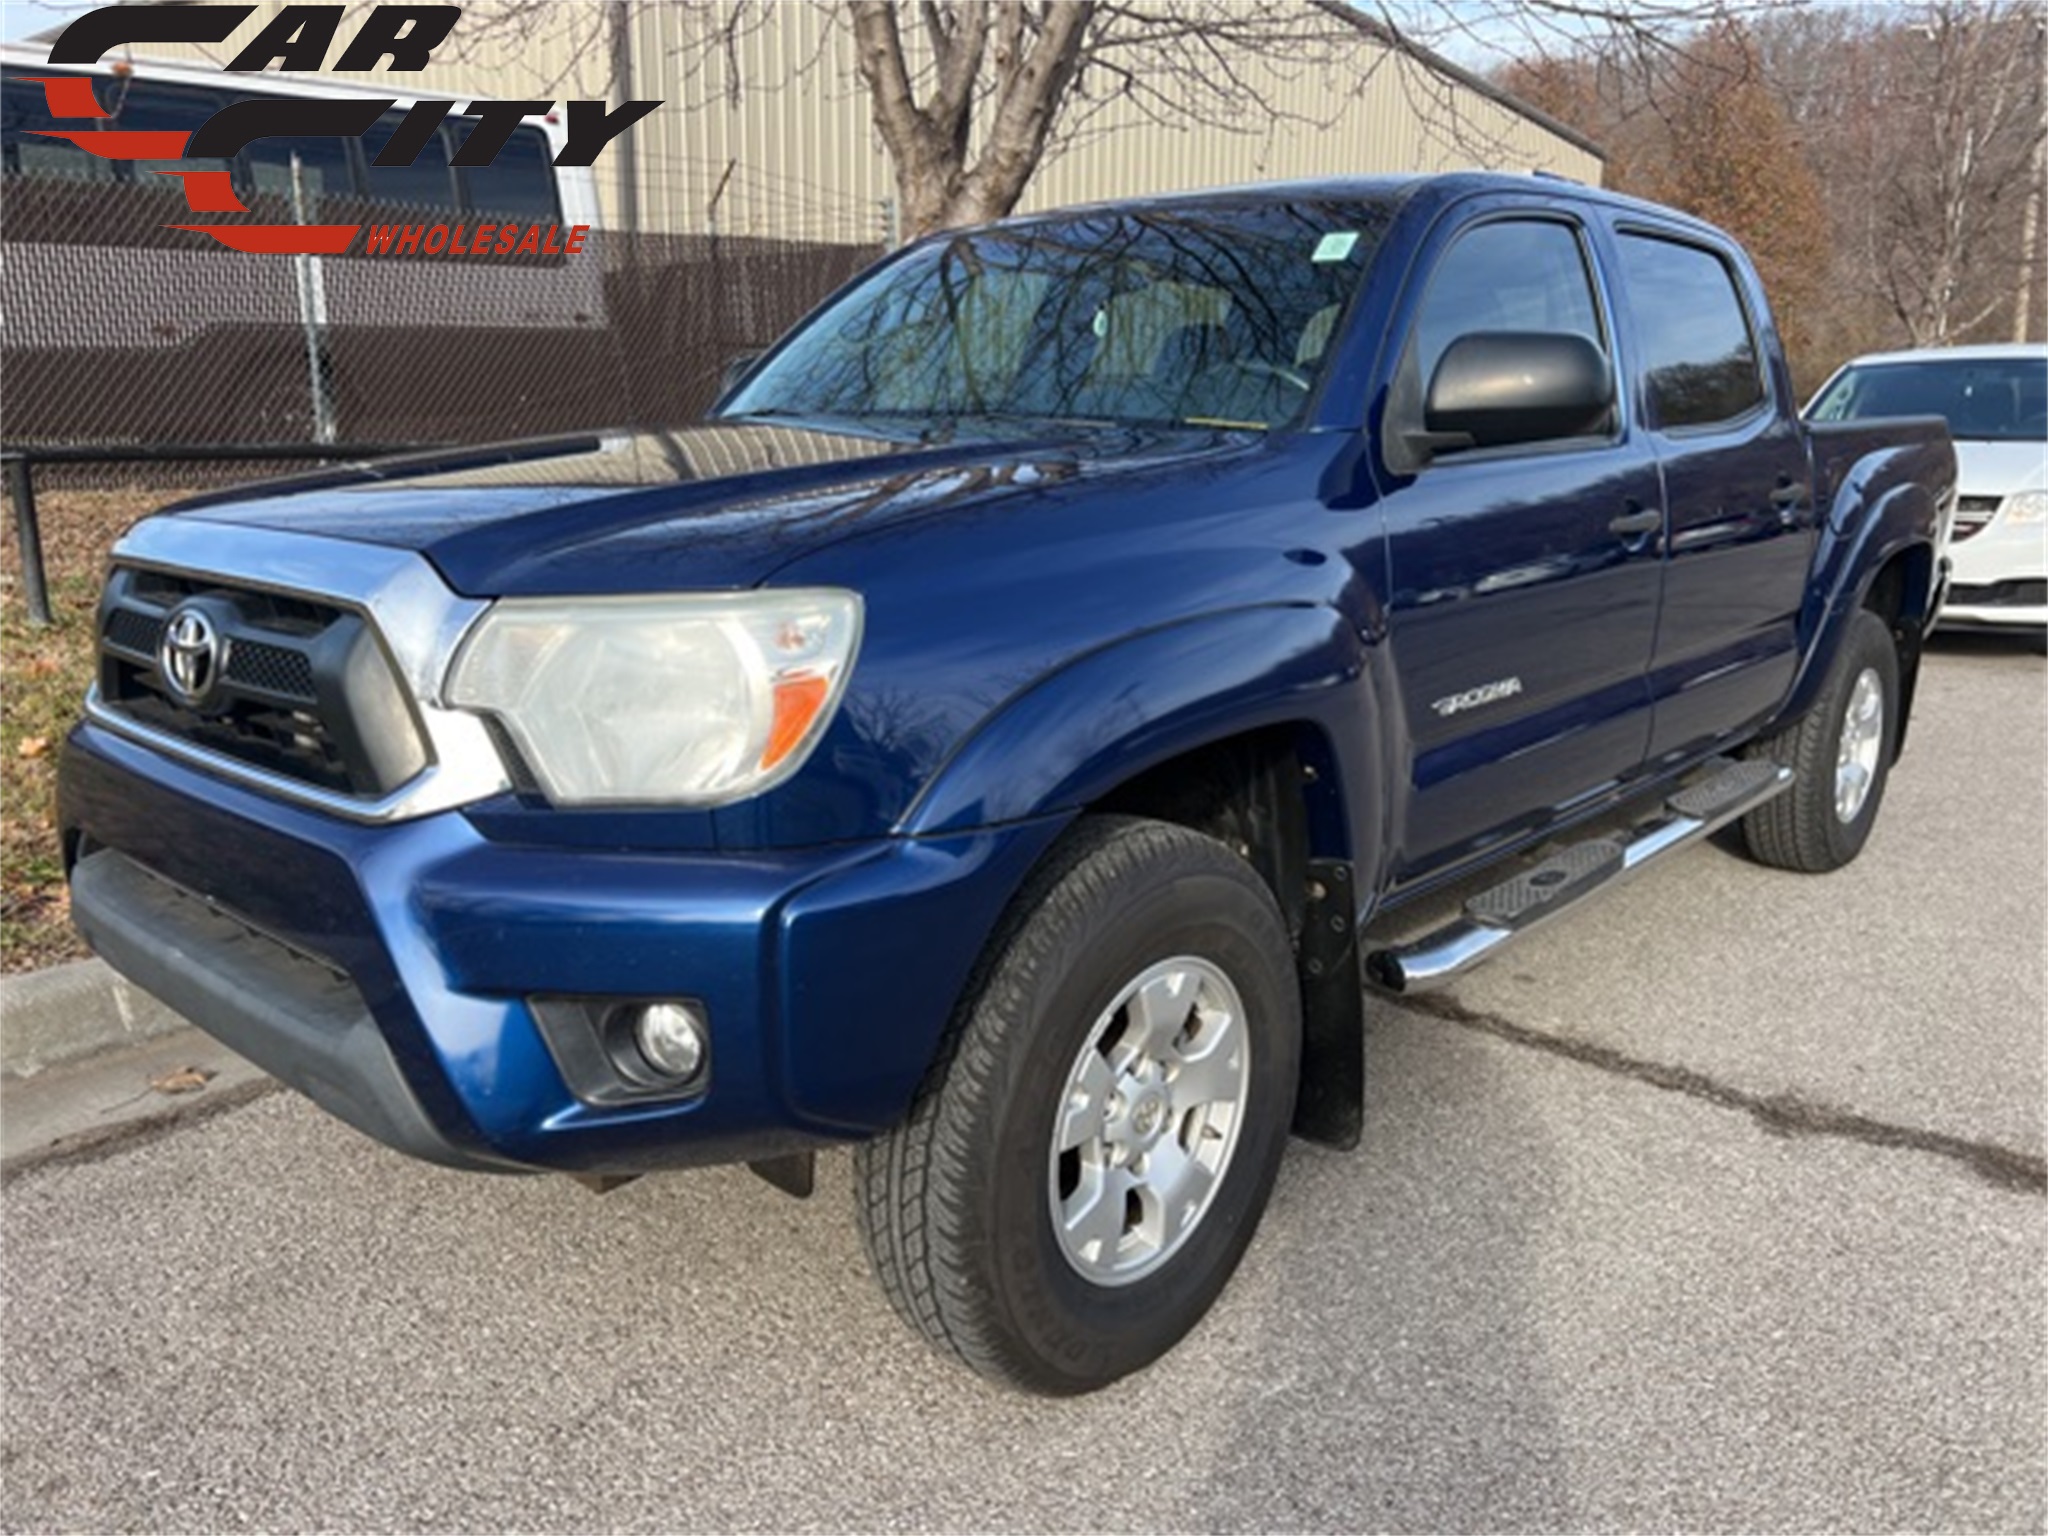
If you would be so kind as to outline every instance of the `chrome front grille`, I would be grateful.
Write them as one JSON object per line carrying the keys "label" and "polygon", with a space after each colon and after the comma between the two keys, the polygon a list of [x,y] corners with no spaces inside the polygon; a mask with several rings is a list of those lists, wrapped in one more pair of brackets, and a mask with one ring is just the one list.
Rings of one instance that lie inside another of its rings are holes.
{"label": "chrome front grille", "polygon": [[[476,802],[512,788],[485,720],[441,704],[438,687],[449,657],[488,603],[454,593],[418,553],[369,543],[172,514],[143,519],[121,539],[99,617],[100,677],[85,707],[89,724],[265,794],[366,824],[401,821]],[[189,604],[218,623],[220,673],[197,701],[182,701],[163,679],[166,631]]]}
{"label": "chrome front grille", "polygon": [[[310,661],[303,652],[245,637],[238,638],[226,658],[225,678],[280,697],[311,701],[318,697]],[[166,621],[160,615],[133,608],[119,608],[107,615],[103,644],[134,659],[154,663]]]}
{"label": "chrome front grille", "polygon": [[[406,689],[368,621],[356,610],[319,599],[145,567],[117,566],[108,583],[100,611],[99,704],[120,717],[205,752],[327,792],[370,799],[386,796],[417,776],[430,761],[426,740]],[[196,693],[167,672],[172,652],[165,633],[182,615],[199,615],[208,637],[197,673],[203,685]]]}

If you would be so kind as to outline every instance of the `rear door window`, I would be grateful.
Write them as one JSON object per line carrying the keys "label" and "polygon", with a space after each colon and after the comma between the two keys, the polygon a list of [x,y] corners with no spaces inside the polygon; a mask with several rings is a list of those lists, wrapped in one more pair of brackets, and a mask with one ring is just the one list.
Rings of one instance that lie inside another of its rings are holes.
{"label": "rear door window", "polygon": [[1631,295],[1649,403],[1657,423],[1664,430],[1700,430],[1735,421],[1758,408],[1766,399],[1760,353],[1733,275],[1723,258],[1706,248],[1663,237],[1624,232],[1620,239],[1622,272]]}

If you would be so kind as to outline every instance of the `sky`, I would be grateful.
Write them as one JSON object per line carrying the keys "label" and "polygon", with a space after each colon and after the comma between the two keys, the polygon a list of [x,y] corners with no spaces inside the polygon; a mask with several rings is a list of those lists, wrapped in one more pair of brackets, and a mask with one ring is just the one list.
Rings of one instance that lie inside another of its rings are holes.
{"label": "sky", "polygon": [[[1389,0],[1383,12],[1422,23],[1421,31],[1431,31],[1423,17],[1431,16],[1440,20],[1445,14],[1465,13],[1481,46],[1450,47],[1445,50],[1458,54],[1485,53],[1484,43],[1495,39],[1511,44],[1520,39],[1512,23],[1503,24],[1493,20],[1505,8],[1494,0],[1456,0],[1451,4],[1414,5],[1400,0]],[[95,6],[103,0],[0,0],[0,40],[17,41],[31,34],[62,23]],[[1382,6],[1369,0],[1363,8],[1370,12],[1383,13]],[[1480,62],[1472,58],[1461,58],[1461,62]]]}
{"label": "sky", "polygon": [[[1513,0],[1361,0],[1360,8],[1370,14],[1388,16],[1409,27],[1417,37],[1469,68],[1490,69],[1537,41],[1554,48],[1569,42],[1574,33],[1593,30],[1591,24],[1570,19],[1575,8],[1568,5],[1537,20],[1519,12]],[[0,0],[0,41],[18,41],[34,33],[65,23],[103,0]]]}
{"label": "sky", "polygon": [[92,0],[30,0],[0,0],[0,41],[14,42],[49,27],[60,25],[86,10],[95,8]]}

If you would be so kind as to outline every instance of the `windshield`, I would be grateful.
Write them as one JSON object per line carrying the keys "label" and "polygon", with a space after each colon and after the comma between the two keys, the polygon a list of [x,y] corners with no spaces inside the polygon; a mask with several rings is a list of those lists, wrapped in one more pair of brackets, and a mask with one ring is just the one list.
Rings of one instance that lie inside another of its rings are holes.
{"label": "windshield", "polygon": [[1299,416],[1330,346],[1345,302],[1361,278],[1390,216],[1387,202],[1304,202],[1099,211],[936,238],[877,271],[804,327],[733,399],[722,414],[959,422],[976,418],[1079,419],[1116,424],[1182,423],[1266,429]]}
{"label": "windshield", "polygon": [[1935,360],[1859,365],[1846,368],[1823,392],[1809,414],[1816,423],[1902,415],[1937,415],[1946,418],[1953,438],[1997,442],[2040,442],[2048,439],[2048,358]]}

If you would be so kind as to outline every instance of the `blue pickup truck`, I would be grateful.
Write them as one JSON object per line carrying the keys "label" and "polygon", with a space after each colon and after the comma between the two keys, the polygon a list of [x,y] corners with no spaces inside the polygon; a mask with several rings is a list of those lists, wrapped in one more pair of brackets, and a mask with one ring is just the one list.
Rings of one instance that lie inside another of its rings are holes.
{"label": "blue pickup truck", "polygon": [[[63,760],[61,826],[77,924],[112,965],[352,1125],[402,1151],[459,1169],[569,1172],[599,1186],[657,1169],[736,1161],[801,1194],[818,1148],[853,1143],[858,1220],[883,1289],[913,1328],[987,1376],[1046,1394],[1092,1390],[1157,1358],[1203,1316],[1249,1244],[1290,1133],[1351,1146],[1362,1116],[1364,983],[1398,992],[1438,983],[1644,863],[1733,822],[1766,864],[1820,872],[1853,860],[1877,815],[1942,587],[1954,457],[1938,419],[1803,428],[1757,277],[1726,236],[1669,210],[1542,178],[1461,175],[1261,187],[1093,207],[932,236],[878,263],[737,375],[703,424],[413,456],[193,499],[138,524],[115,550],[99,619],[99,677]],[[1440,920],[1393,940],[1381,934],[1452,886],[1467,894]]]}

